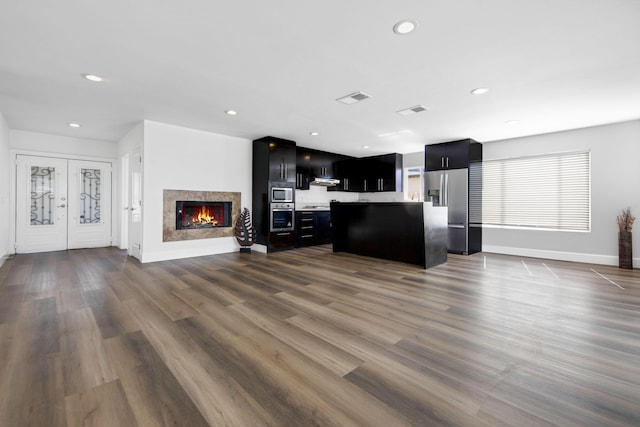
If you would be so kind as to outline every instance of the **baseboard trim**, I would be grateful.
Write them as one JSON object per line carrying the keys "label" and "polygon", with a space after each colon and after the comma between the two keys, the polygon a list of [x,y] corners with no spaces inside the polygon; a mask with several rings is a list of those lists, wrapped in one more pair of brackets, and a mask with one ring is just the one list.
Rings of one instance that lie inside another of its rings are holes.
{"label": "baseboard trim", "polygon": [[5,261],[13,255],[12,253],[7,252],[1,256],[0,257],[0,268],[1,268]]}
{"label": "baseboard trim", "polygon": [[[487,245],[483,245],[483,252],[527,257],[548,259],[565,261],[618,266],[618,257],[616,256],[597,254],[590,254],[570,252],[554,251],[535,249]],[[633,261],[634,268],[640,268],[640,258],[634,258]]]}

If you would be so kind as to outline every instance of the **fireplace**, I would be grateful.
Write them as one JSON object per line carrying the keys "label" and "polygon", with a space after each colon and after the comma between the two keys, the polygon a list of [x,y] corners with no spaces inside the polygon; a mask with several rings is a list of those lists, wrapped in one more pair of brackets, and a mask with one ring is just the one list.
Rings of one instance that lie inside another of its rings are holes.
{"label": "fireplace", "polygon": [[231,202],[186,201],[176,201],[176,230],[191,229],[197,229],[221,227],[231,227]]}
{"label": "fireplace", "polygon": [[234,227],[240,214],[241,202],[241,193],[237,192],[204,191],[190,190],[180,190],[164,189],[163,194],[163,242],[169,242],[186,240],[230,237],[234,237]]}

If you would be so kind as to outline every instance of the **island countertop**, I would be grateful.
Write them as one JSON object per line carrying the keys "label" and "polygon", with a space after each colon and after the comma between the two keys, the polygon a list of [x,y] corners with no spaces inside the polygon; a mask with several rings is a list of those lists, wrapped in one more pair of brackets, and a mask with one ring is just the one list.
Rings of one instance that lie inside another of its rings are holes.
{"label": "island countertop", "polygon": [[447,207],[433,207],[430,202],[333,202],[331,206],[331,212],[333,236],[333,252],[345,252],[420,265],[427,268],[446,262],[447,258]]}

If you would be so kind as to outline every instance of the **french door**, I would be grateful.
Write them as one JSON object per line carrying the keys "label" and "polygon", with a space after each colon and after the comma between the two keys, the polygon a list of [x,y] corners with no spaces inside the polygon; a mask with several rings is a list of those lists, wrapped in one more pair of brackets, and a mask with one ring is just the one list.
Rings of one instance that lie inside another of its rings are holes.
{"label": "french door", "polygon": [[111,245],[111,163],[22,155],[17,155],[16,182],[16,252],[24,253],[107,246]]}

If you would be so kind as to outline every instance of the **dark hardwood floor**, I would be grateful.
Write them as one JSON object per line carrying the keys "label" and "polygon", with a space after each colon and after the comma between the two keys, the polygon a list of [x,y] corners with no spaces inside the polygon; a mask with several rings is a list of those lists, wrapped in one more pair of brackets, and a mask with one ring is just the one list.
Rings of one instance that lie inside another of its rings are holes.
{"label": "dark hardwood floor", "polygon": [[640,272],[607,267],[485,254],[450,256],[447,264],[426,270],[409,265],[333,252],[326,246],[269,254],[229,254],[146,264],[141,264],[114,248],[17,255],[0,267],[0,426],[405,426],[640,426]]}

